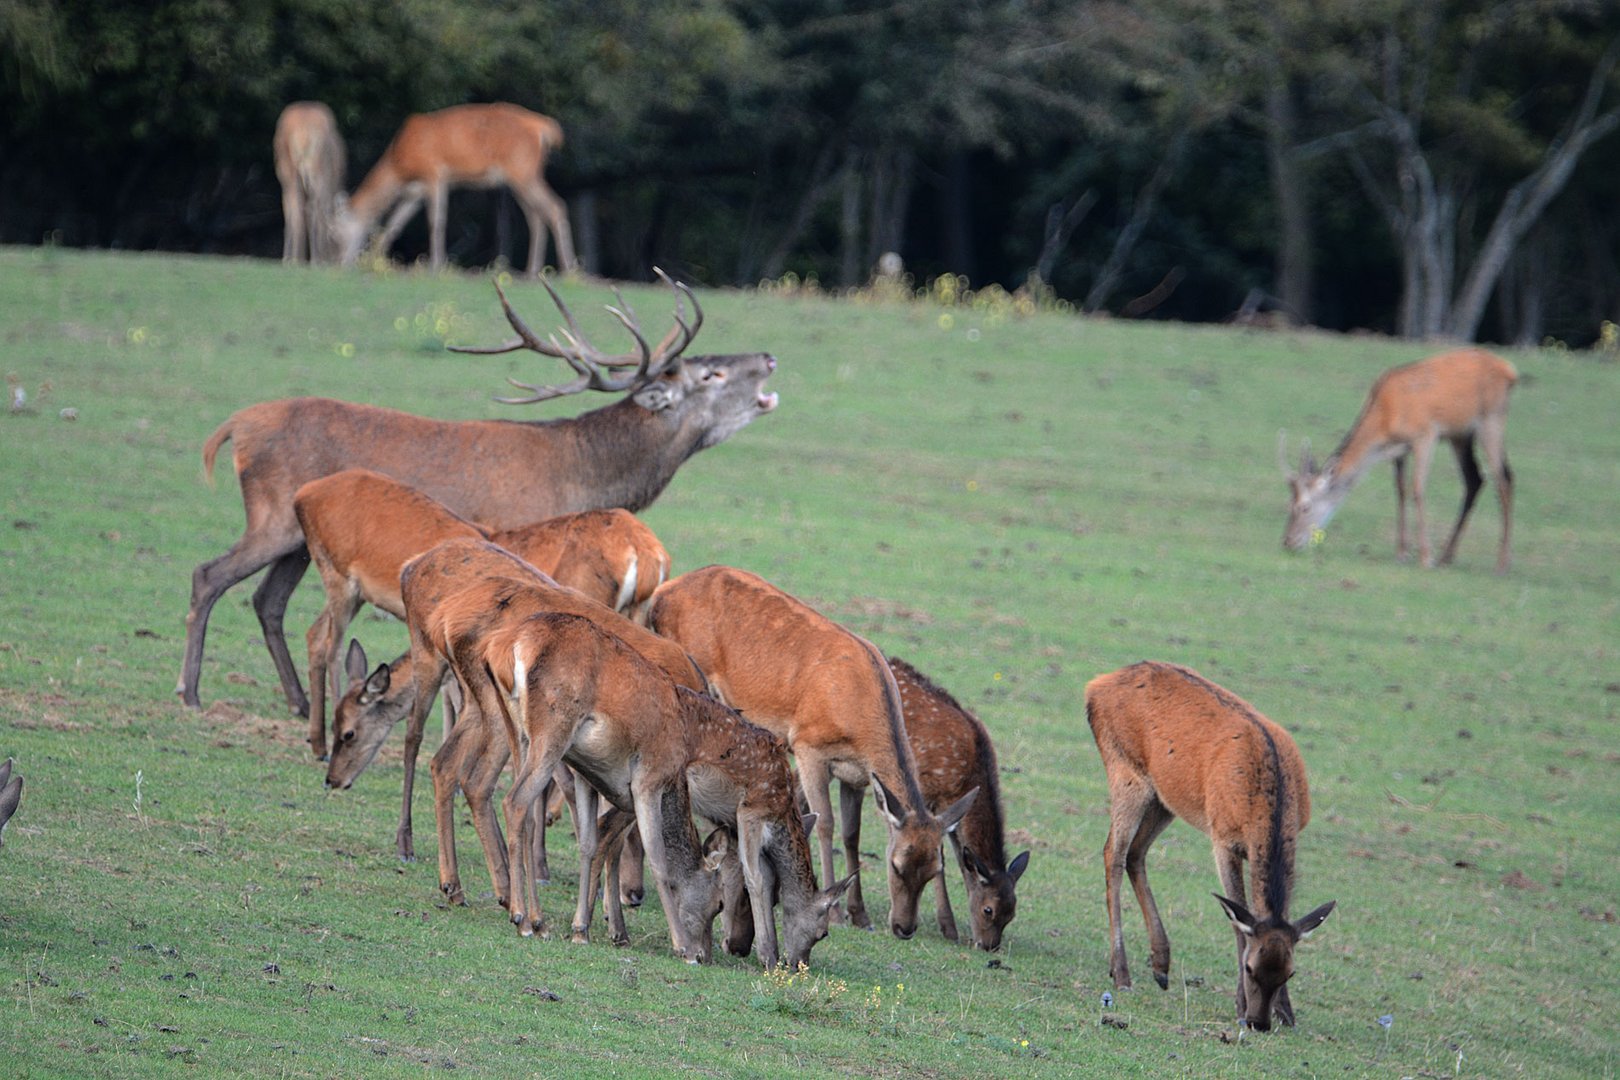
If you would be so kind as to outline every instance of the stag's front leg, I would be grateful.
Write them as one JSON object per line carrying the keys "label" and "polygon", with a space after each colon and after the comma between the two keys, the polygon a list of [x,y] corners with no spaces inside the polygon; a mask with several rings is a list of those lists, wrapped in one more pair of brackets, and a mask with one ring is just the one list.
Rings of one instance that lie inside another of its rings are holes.
{"label": "stag's front leg", "polygon": [[[845,857],[846,871],[853,872],[860,864],[859,842],[862,813],[866,789],[840,780],[840,820]],[[852,925],[858,928],[870,930],[872,926],[865,907],[858,876],[849,887],[846,896],[849,918]]]}

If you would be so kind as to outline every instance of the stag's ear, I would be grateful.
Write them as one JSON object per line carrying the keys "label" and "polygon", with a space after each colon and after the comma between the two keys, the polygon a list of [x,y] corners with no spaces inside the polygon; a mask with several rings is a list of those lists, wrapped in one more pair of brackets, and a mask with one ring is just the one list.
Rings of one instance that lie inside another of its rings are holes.
{"label": "stag's ear", "polygon": [[1297,921],[1294,926],[1301,939],[1308,937],[1310,933],[1322,924],[1336,905],[1336,901],[1330,901],[1307,914]]}
{"label": "stag's ear", "polygon": [[638,405],[652,412],[658,412],[667,409],[677,401],[680,395],[679,381],[660,378],[652,381],[633,393],[632,400]]}
{"label": "stag's ear", "polygon": [[1015,883],[1019,880],[1027,868],[1031,851],[1026,850],[1015,857],[1009,865],[1007,871],[1010,880]]}
{"label": "stag's ear", "polygon": [[1245,935],[1252,935],[1257,922],[1252,915],[1243,905],[1218,894],[1214,894],[1237,930]]}
{"label": "stag's ear", "polygon": [[362,645],[355,639],[351,639],[345,661],[345,670],[348,680],[352,683],[357,683],[365,679],[368,666],[368,660]]}
{"label": "stag's ear", "polygon": [[888,789],[876,774],[872,772],[871,777],[876,795],[876,800],[880,812],[894,829],[901,829],[904,825],[910,813],[902,802]]}

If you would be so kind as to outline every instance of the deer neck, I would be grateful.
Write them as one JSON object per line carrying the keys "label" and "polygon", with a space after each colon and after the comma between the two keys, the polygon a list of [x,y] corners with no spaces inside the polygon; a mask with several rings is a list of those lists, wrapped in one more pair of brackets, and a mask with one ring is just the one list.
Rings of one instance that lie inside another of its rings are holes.
{"label": "deer neck", "polygon": [[770,822],[769,839],[763,846],[762,855],[769,860],[775,873],[779,898],[785,910],[799,910],[813,901],[817,890],[808,840],[792,814],[788,820],[779,820]]}
{"label": "deer neck", "polygon": [[1269,812],[1257,824],[1261,826],[1245,841],[1250,865],[1252,911],[1258,916],[1286,919],[1293,877],[1297,833],[1289,812],[1297,795],[1291,789],[1289,776],[1283,767],[1280,754],[1271,733],[1257,723],[1264,742],[1267,767],[1274,775]]}
{"label": "deer neck", "polygon": [[397,201],[405,183],[405,179],[393,165],[386,154],[370,171],[349,199],[349,212],[369,230],[387,209]]}
{"label": "deer neck", "polygon": [[567,420],[553,422],[569,444],[569,473],[579,478],[582,490],[590,492],[590,506],[611,506],[637,511],[651,504],[669,483],[682,463],[700,448],[701,432],[686,431],[679,418],[649,411],[627,398]]}

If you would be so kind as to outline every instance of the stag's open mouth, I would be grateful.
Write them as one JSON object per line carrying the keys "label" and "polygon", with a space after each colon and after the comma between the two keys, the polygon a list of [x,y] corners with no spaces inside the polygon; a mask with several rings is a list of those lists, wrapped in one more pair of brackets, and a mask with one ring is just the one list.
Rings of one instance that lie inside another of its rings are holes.
{"label": "stag's open mouth", "polygon": [[776,392],[762,393],[758,395],[756,403],[761,412],[769,412],[774,410],[777,406],[779,402],[779,398]]}

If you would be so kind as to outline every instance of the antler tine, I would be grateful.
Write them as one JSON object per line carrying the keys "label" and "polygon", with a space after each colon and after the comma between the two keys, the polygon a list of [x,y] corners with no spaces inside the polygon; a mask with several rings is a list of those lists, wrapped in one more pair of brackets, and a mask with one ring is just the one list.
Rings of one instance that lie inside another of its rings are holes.
{"label": "antler tine", "polygon": [[[676,324],[660,342],[655,352],[660,357],[658,370],[660,372],[683,353],[695,337],[703,322],[702,309],[693,291],[683,282],[677,282],[659,267],[654,267],[655,274],[672,288],[676,295],[676,305],[674,316]],[[685,321],[684,298],[691,301],[694,312],[694,321],[690,325]],[[679,346],[668,352],[678,334],[681,338]]]}
{"label": "antler tine", "polygon": [[[502,354],[522,349],[527,349],[549,356],[562,355],[542,342],[511,305],[498,280],[493,283],[508,321],[518,335],[517,339],[500,346],[483,347],[467,346],[449,346],[450,351],[476,355],[491,355]],[[546,283],[548,291],[552,288]]]}

